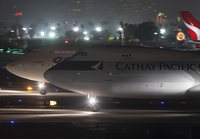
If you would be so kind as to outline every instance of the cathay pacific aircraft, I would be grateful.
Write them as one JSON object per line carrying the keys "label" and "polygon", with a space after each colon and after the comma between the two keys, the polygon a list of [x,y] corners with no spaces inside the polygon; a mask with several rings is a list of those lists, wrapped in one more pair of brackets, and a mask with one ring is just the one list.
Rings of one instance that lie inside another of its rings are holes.
{"label": "cathay pacific aircraft", "polygon": [[[97,96],[124,98],[156,98],[178,98],[197,97],[200,93],[200,51],[190,52],[161,49],[155,49],[149,48],[117,46],[114,47],[106,46],[86,48],[79,51],[69,59],[63,61],[45,72],[44,76],[46,80],[59,87],[79,93],[85,94],[94,98]],[[95,103],[91,105],[94,111],[98,111],[100,107]]]}

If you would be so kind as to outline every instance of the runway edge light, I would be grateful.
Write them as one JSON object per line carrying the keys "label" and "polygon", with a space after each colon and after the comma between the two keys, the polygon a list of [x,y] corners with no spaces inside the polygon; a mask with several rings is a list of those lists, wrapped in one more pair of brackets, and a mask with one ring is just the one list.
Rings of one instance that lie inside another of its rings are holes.
{"label": "runway edge light", "polygon": [[52,101],[51,99],[50,104],[50,106],[56,106],[57,105],[57,101]]}

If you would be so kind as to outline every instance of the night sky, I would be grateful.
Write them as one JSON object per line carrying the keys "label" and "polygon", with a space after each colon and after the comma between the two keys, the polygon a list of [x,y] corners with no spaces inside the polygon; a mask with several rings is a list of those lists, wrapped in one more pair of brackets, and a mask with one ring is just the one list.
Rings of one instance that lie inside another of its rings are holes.
{"label": "night sky", "polygon": [[[11,23],[15,22],[14,17],[14,13],[18,12],[22,12],[23,14],[23,21],[22,19],[23,24],[29,24],[29,25],[34,22],[37,22],[41,20],[45,22],[45,21],[52,22],[58,22],[62,20],[65,20],[65,16],[67,13],[67,9],[62,7],[67,4],[67,0],[0,0],[0,10],[1,8],[0,16],[0,20],[2,20],[6,23],[9,24],[13,24]],[[191,12],[197,19],[200,19],[200,7],[199,9],[200,1],[198,0],[158,0],[158,4],[157,6],[158,12],[162,12],[166,15],[167,15],[169,19],[173,19],[177,17],[178,16],[180,16],[179,11],[183,10],[187,10]],[[100,9],[102,7],[107,4],[113,4],[117,1],[113,0],[96,0],[100,3],[99,4],[98,8]],[[110,19],[105,19],[105,20],[109,20]],[[102,20],[104,20],[102,16]]]}
{"label": "night sky", "polygon": [[180,16],[179,13],[179,11],[190,11],[196,18],[200,19],[200,8],[199,10],[200,1],[198,0],[159,0],[158,3],[158,10],[164,13],[170,18],[174,18],[178,16]]}

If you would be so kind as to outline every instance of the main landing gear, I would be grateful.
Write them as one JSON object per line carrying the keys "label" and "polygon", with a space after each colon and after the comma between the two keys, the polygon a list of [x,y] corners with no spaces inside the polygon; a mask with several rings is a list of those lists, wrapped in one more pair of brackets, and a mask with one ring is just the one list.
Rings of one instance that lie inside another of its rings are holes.
{"label": "main landing gear", "polygon": [[90,97],[92,98],[88,97],[89,99],[89,106],[93,112],[97,112],[100,111],[99,101],[95,98],[97,97]]}
{"label": "main landing gear", "polygon": [[39,90],[41,95],[46,95],[47,93],[48,92],[44,89],[41,89]]}

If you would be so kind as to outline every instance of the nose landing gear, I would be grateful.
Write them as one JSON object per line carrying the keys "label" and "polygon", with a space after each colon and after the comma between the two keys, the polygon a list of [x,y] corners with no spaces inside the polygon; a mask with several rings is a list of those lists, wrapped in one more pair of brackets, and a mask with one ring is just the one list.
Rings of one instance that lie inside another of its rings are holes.
{"label": "nose landing gear", "polygon": [[90,98],[89,99],[89,106],[93,112],[97,112],[100,111],[99,101],[94,97]]}
{"label": "nose landing gear", "polygon": [[46,95],[47,93],[48,92],[44,89],[40,89],[40,94],[42,95]]}
{"label": "nose landing gear", "polygon": [[41,95],[46,95],[47,93],[46,89],[44,88],[46,87],[45,84],[46,83],[38,83],[39,90]]}

